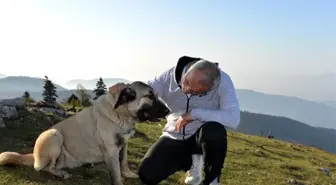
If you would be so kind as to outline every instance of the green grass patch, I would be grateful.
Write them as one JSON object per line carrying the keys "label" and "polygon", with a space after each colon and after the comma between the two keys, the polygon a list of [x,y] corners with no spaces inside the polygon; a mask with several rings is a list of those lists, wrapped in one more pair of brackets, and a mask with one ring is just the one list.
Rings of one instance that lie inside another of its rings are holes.
{"label": "green grass patch", "polygon": [[[289,179],[294,179],[305,184],[328,185],[335,184],[336,180],[336,156],[318,149],[269,139],[256,136],[250,136],[233,132],[228,132],[228,152],[221,178],[222,184],[237,185],[263,185],[267,184],[278,185],[282,185],[289,184]],[[109,183],[104,165],[100,164],[93,167],[87,166],[67,171],[71,173],[71,178],[67,180],[61,180],[51,175],[47,172],[35,172],[33,168],[24,166],[8,167],[0,167],[0,184],[7,185],[72,185],[76,182],[76,185],[108,185]],[[35,140],[42,131],[61,120],[53,115],[45,115],[41,113],[31,113],[21,110],[19,119],[10,121],[7,128],[0,129],[0,152],[9,150],[23,153],[32,152]],[[158,124],[142,123],[137,125],[137,129],[148,137],[136,137],[131,139],[128,152],[130,168],[136,173],[141,159],[149,148],[161,134],[164,123]],[[184,178],[184,172],[178,172],[160,184],[167,184],[182,185]],[[138,185],[143,184],[137,179],[124,179],[124,185]],[[319,170],[323,167],[329,168],[330,174],[326,175]]]}

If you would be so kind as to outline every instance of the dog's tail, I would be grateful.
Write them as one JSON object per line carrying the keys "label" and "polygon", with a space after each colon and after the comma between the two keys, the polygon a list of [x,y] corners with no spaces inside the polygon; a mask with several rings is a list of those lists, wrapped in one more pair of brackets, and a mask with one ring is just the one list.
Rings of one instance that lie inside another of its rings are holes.
{"label": "dog's tail", "polygon": [[28,154],[21,154],[14,152],[2,152],[4,153],[0,153],[0,166],[3,165],[22,165],[33,166],[34,164],[34,157],[32,153]]}

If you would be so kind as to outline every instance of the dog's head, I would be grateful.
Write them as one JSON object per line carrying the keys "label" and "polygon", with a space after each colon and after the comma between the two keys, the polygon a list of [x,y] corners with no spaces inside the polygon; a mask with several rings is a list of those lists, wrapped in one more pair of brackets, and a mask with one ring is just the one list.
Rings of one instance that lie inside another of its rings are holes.
{"label": "dog's head", "polygon": [[168,115],[170,111],[168,107],[161,101],[150,86],[140,81],[136,81],[127,86],[121,90],[118,96],[115,104],[113,109],[117,109],[120,106],[125,106],[130,113],[140,122],[148,121],[157,122],[160,118],[164,118]]}

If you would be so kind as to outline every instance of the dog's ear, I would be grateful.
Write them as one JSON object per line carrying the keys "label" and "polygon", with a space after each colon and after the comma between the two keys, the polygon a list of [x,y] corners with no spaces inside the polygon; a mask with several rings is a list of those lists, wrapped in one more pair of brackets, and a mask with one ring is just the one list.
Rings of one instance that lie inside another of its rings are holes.
{"label": "dog's ear", "polygon": [[121,105],[128,102],[132,101],[136,98],[136,94],[134,90],[129,87],[126,87],[122,89],[119,94],[116,104],[114,105],[114,109],[118,108]]}

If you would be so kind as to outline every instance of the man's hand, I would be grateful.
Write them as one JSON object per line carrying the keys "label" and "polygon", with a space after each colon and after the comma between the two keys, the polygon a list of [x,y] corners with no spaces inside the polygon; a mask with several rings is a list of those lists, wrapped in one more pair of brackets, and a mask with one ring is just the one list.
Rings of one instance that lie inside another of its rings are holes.
{"label": "man's hand", "polygon": [[115,84],[113,86],[109,87],[109,92],[113,94],[115,93],[119,93],[121,90],[127,86],[127,84],[123,83],[119,83]]}
{"label": "man's hand", "polygon": [[183,127],[184,126],[191,122],[192,121],[192,117],[190,112],[186,112],[188,113],[185,113],[178,118],[176,126],[176,130],[180,132],[181,132],[181,130]]}

